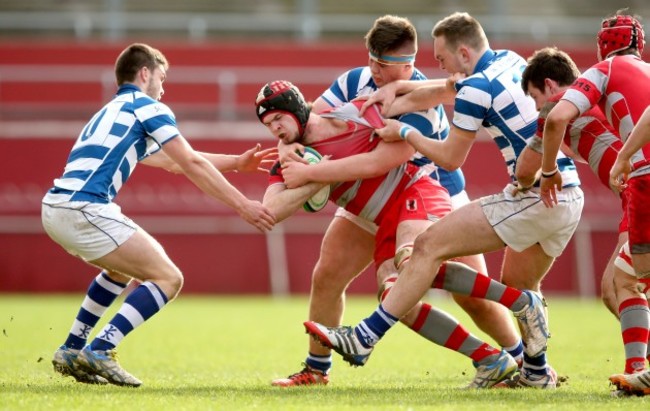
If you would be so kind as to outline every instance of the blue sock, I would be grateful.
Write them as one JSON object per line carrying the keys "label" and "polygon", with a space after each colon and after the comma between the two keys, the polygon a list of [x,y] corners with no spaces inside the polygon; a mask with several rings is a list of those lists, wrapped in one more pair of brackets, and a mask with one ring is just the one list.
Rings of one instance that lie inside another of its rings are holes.
{"label": "blue sock", "polygon": [[369,317],[365,319],[355,327],[355,332],[360,342],[364,347],[369,348],[377,343],[384,335],[399,319],[393,316],[385,310],[381,303],[373,314]]}
{"label": "blue sock", "polygon": [[307,366],[311,368],[319,371],[324,374],[328,373],[332,365],[332,355],[315,355],[310,352],[305,362]]}
{"label": "blue sock", "polygon": [[143,323],[161,309],[169,301],[165,295],[155,283],[147,281],[138,286],[125,300],[123,305],[113,319],[108,323],[91,343],[90,348],[94,351],[98,350],[103,351],[115,348],[124,337],[135,328]]}
{"label": "blue sock", "polygon": [[103,271],[94,278],[90,285],[64,344],[69,348],[74,349],[82,349],[86,343],[90,333],[107,309],[122,292],[125,288],[127,284],[120,283],[113,280]]}
{"label": "blue sock", "polygon": [[508,347],[503,347],[504,350],[509,354],[518,362],[520,366],[523,359],[524,349],[523,345],[522,340],[519,340],[515,345]]}
{"label": "blue sock", "polygon": [[535,357],[531,357],[524,353],[524,357],[523,368],[531,374],[540,375],[547,375],[547,364],[545,352]]}

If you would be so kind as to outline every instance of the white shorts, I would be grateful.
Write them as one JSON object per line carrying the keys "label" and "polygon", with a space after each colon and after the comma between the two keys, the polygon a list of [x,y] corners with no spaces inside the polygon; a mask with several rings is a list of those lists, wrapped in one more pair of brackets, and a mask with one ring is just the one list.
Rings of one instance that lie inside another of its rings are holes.
{"label": "white shorts", "polygon": [[511,194],[516,186],[510,184],[501,193],[484,197],[479,200],[484,213],[492,227],[504,243],[515,251],[520,252],[539,242],[546,254],[552,257],[559,257],[564,250],[576,229],[580,219],[584,203],[584,196],[582,190],[578,187],[568,187],[557,193],[558,204],[551,208],[547,208],[542,201],[537,191],[533,189],[523,193]]}
{"label": "white shorts", "polygon": [[[378,228],[376,224],[358,216],[352,213],[341,207],[339,207],[335,213],[335,217],[340,217],[345,218],[358,226],[374,236],[377,232]],[[451,197],[452,210],[460,207],[470,202],[469,198],[466,192],[464,190]]]}
{"label": "white shorts", "polygon": [[44,229],[51,238],[71,254],[79,257],[86,261],[92,261],[107,255],[129,239],[140,227],[131,220],[122,214],[119,206],[113,203],[105,204],[82,202],[67,202],[55,204],[42,204],[42,221]]}

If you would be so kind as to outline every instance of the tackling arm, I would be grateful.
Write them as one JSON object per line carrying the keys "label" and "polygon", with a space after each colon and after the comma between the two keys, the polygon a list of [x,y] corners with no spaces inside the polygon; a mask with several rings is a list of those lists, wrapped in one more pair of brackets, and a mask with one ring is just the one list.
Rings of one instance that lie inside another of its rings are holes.
{"label": "tackling arm", "polygon": [[258,202],[250,200],[227,181],[223,176],[209,161],[193,150],[188,142],[180,134],[163,145],[164,153],[181,168],[183,174],[205,193],[229,206],[239,213],[242,218],[250,224],[262,231],[270,230],[276,222],[270,212]]}
{"label": "tackling arm", "polygon": [[330,183],[372,178],[380,176],[409,160],[414,153],[414,149],[407,144],[388,144],[381,141],[375,149],[369,152],[355,155],[339,159],[322,161],[316,164],[308,165],[297,163],[287,164],[283,171],[284,177],[290,187],[296,187],[308,182]]}
{"label": "tackling arm", "polygon": [[[240,155],[231,155],[201,152],[195,151],[200,155],[211,163],[215,168],[221,172],[236,171],[246,172],[261,171],[269,171],[263,167],[275,161],[277,150],[273,148],[262,150],[260,144],[259,144]],[[142,160],[141,163],[149,166],[161,168],[176,174],[183,174],[183,171],[179,164],[170,158],[163,150],[160,150]]]}
{"label": "tackling arm", "polygon": [[[455,170],[463,165],[475,140],[476,132],[472,131],[463,130],[452,125],[449,136],[444,140],[436,140],[424,136],[416,129],[406,125],[396,120],[386,120],[386,127],[375,131],[384,141],[399,141],[404,139],[416,150],[430,159],[437,165],[449,171]],[[405,127],[407,131],[401,130]],[[404,133],[404,137],[400,136]]]}
{"label": "tackling arm", "polygon": [[310,183],[296,188],[288,189],[284,184],[278,183],[269,186],[266,191],[262,202],[271,212],[275,217],[277,223],[293,215],[298,209],[302,208],[303,204],[313,195],[325,185],[320,183]]}
{"label": "tackling arm", "polygon": [[419,83],[427,83],[406,94],[397,97],[390,107],[385,107],[382,114],[387,117],[394,117],[401,114],[429,109],[440,104],[453,104],[456,93],[452,86],[450,89],[449,81],[443,79],[429,80],[425,82],[420,81]]}

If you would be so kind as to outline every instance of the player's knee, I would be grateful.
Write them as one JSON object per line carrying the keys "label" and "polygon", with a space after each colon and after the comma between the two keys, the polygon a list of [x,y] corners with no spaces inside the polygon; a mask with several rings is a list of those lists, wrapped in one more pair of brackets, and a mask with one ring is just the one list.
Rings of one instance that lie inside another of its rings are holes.
{"label": "player's knee", "polygon": [[330,292],[339,293],[344,291],[351,282],[360,273],[354,272],[346,267],[339,268],[319,262],[315,267],[312,276],[312,291],[321,292]]}
{"label": "player's knee", "polygon": [[432,230],[435,226],[435,224],[420,235],[418,235],[413,244],[411,257],[418,255],[420,259],[423,256],[427,256],[427,258],[437,260],[439,264],[448,259],[445,255],[445,251],[446,243],[440,242],[439,234]]}
{"label": "player's knee", "polygon": [[104,272],[112,281],[123,284],[127,284],[131,281],[131,277],[126,276],[117,272],[105,269]]}
{"label": "player's knee", "polygon": [[176,297],[182,288],[184,284],[184,277],[181,271],[180,270],[176,270],[176,271],[170,280],[170,287],[173,292],[173,296],[171,296],[170,300]]}

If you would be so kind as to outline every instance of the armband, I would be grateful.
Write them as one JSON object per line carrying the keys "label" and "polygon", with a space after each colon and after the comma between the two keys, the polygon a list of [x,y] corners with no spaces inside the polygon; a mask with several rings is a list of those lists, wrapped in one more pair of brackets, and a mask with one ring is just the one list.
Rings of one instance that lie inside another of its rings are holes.
{"label": "armband", "polygon": [[402,126],[399,131],[399,135],[402,140],[406,141],[408,133],[412,131],[412,127],[408,126]]}
{"label": "armband", "polygon": [[553,170],[549,172],[541,171],[541,176],[545,178],[549,178],[554,176],[554,175],[558,173],[559,169],[558,165],[556,163],[556,167]]}

